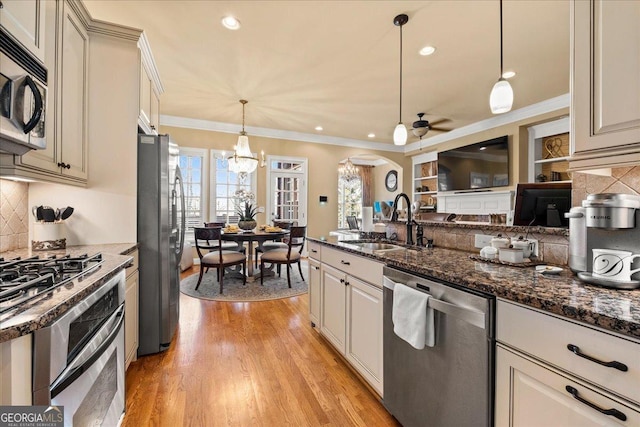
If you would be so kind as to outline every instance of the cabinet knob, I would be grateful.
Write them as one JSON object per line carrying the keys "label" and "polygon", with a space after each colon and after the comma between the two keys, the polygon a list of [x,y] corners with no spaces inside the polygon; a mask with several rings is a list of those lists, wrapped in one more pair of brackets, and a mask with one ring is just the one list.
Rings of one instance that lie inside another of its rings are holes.
{"label": "cabinet knob", "polygon": [[156,130],[156,126],[154,125],[150,125],[150,127],[152,130]]}
{"label": "cabinet knob", "polygon": [[345,283],[345,279],[340,279],[340,283]]}

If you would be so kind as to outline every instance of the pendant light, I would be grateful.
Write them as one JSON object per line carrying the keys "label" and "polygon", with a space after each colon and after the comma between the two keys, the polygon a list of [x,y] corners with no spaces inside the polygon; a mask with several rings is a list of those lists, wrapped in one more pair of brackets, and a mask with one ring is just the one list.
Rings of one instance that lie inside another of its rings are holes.
{"label": "pendant light", "polygon": [[[254,157],[251,151],[248,138],[245,129],[245,105],[249,102],[246,100],[241,100],[243,115],[242,120],[242,130],[239,137],[232,156],[228,157],[228,167],[230,171],[239,174],[240,180],[243,181],[246,176],[256,170],[258,165],[258,158]],[[262,166],[264,166],[264,152],[262,152],[262,157],[263,159]]]}
{"label": "pendant light", "polygon": [[508,81],[504,79],[503,74],[503,23],[502,0],[500,0],[500,76],[493,88],[490,95],[490,107],[493,114],[498,114],[505,113],[511,110],[514,96],[512,88]]}
{"label": "pendant light", "polygon": [[347,183],[350,183],[360,179],[359,168],[354,165],[349,158],[348,158],[344,164],[341,164],[338,170],[339,176],[341,180]]}
{"label": "pendant light", "polygon": [[399,122],[394,130],[393,137],[394,145],[405,145],[407,141],[408,134],[406,126],[402,122],[402,40],[403,42],[402,33],[402,27],[407,23],[409,18],[406,14],[400,14],[395,17],[393,21],[395,25],[400,27],[400,91],[399,100],[400,98],[399,107]]}

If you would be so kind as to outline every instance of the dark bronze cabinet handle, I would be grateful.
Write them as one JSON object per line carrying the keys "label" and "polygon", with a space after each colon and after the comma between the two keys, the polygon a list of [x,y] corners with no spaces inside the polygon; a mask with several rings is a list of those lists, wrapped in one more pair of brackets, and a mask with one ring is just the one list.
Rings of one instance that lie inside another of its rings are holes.
{"label": "dark bronze cabinet handle", "polygon": [[571,386],[567,385],[565,390],[572,395],[575,399],[584,404],[594,409],[603,414],[614,417],[622,421],[626,421],[627,419],[626,415],[620,411],[616,409],[603,409],[591,402],[579,396],[578,390]]}
{"label": "dark bronze cabinet handle", "polygon": [[613,368],[619,370],[627,373],[628,369],[627,365],[617,361],[606,362],[596,359],[581,352],[578,346],[572,344],[568,344],[567,348],[576,355],[583,358],[606,367]]}
{"label": "dark bronze cabinet handle", "polygon": [[319,270],[319,267],[315,266],[312,266],[312,268],[316,269],[314,270]]}
{"label": "dark bronze cabinet handle", "polygon": [[312,248],[311,252],[315,253],[319,252],[317,250],[313,249]]}
{"label": "dark bronze cabinet handle", "polygon": [[340,279],[340,283],[345,283],[345,279]]}
{"label": "dark bronze cabinet handle", "polygon": [[350,262],[342,260],[341,259],[341,264],[346,265],[350,265]]}

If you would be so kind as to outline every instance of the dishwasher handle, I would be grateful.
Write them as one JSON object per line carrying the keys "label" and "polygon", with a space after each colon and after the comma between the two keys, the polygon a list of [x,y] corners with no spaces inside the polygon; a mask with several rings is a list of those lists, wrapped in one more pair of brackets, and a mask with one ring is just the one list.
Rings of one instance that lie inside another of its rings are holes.
{"label": "dishwasher handle", "polygon": [[[453,304],[437,299],[428,292],[424,292],[430,295],[430,298],[428,299],[427,306],[437,311],[454,317],[471,324],[482,329],[486,329],[485,313],[474,309]],[[395,282],[386,277],[384,277],[383,285],[388,289],[393,290],[395,287]],[[428,287],[415,282],[416,287],[422,291],[428,291]],[[410,284],[405,285],[412,287]]]}

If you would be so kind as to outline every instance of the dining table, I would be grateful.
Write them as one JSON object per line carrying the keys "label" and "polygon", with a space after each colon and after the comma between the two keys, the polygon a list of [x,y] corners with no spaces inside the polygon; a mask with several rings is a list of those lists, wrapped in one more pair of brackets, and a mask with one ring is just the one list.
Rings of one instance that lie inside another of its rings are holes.
{"label": "dining table", "polygon": [[256,242],[260,245],[266,241],[273,240],[279,240],[289,234],[289,230],[283,229],[279,231],[261,231],[263,230],[247,231],[229,232],[224,230],[221,236],[222,240],[236,242],[240,244],[247,242],[247,250],[248,254],[247,259],[247,281],[253,281],[260,277],[255,275],[253,266],[254,242]]}

